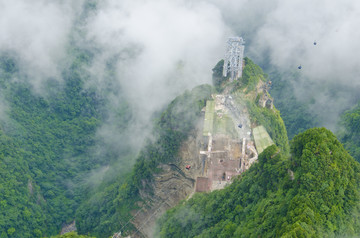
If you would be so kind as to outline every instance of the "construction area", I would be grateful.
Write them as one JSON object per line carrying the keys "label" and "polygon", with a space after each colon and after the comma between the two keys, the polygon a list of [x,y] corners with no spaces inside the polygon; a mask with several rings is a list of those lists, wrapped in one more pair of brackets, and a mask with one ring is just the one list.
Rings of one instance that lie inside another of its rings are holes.
{"label": "construction area", "polygon": [[231,183],[232,179],[247,170],[253,163],[257,161],[258,155],[260,153],[273,142],[263,126],[259,126],[255,128],[251,128],[249,116],[246,106],[239,103],[235,103],[231,95],[213,95],[213,100],[208,100],[204,109],[203,140],[203,147],[206,150],[201,150],[199,154],[199,158],[201,166],[201,176],[196,177],[195,192],[206,192],[224,188],[227,184]]}
{"label": "construction area", "polygon": [[[143,199],[143,201],[137,203],[140,209],[133,211],[132,216],[127,223],[122,225],[121,231],[131,224],[136,227],[136,231],[131,234],[131,237],[151,237],[154,232],[156,219],[160,217],[168,209],[178,204],[181,200],[191,198],[195,192],[209,192],[215,190],[222,189],[233,181],[233,179],[244,172],[249,169],[252,164],[257,162],[259,152],[260,153],[273,142],[263,126],[252,128],[248,111],[245,102],[228,94],[219,95],[213,94],[212,100],[208,100],[202,111],[203,115],[197,123],[197,128],[182,145],[179,152],[179,161],[172,163],[159,165],[159,173],[154,174],[154,179],[151,185],[153,189],[150,194],[146,189],[138,191]],[[113,235],[114,238],[119,237],[123,237],[120,231]]]}
{"label": "construction area", "polygon": [[[158,173],[153,174],[153,180],[148,185],[151,189],[144,188],[139,190],[142,201],[137,202],[139,209],[133,211],[128,222],[122,225],[120,231],[114,234],[114,238],[123,237],[121,233],[131,224],[136,228],[130,237],[153,237],[156,220],[168,209],[175,206],[182,200],[191,198],[195,192],[208,192],[221,189],[232,182],[234,178],[249,169],[252,164],[257,162],[258,154],[274,143],[263,126],[251,125],[249,113],[245,101],[238,94],[230,95],[231,87],[224,88],[224,94],[213,94],[211,100],[207,100],[206,105],[202,110],[203,116],[198,118],[194,123],[197,127],[182,144],[179,150],[177,160],[167,164],[160,164]],[[229,37],[223,67],[223,77],[229,77],[230,83],[242,76],[242,70],[244,66],[243,55],[245,41],[240,37]],[[273,101],[267,92],[267,87],[259,88],[258,93],[262,92],[259,101],[259,106],[271,109]]]}

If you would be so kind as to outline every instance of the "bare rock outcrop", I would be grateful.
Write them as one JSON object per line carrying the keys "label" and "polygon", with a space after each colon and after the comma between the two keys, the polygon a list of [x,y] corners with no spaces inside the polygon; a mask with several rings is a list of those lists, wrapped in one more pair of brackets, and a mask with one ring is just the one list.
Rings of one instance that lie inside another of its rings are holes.
{"label": "bare rock outcrop", "polygon": [[186,199],[194,193],[196,177],[201,173],[201,162],[199,152],[202,146],[202,119],[198,124],[196,129],[183,144],[179,152],[178,160],[168,164],[162,164],[157,167],[162,171],[154,175],[154,180],[149,185],[151,189],[140,190],[140,194],[145,203],[139,204],[142,208],[139,210],[134,212],[134,217],[131,222],[136,227],[137,231],[130,236],[133,237],[151,237],[155,230],[156,220],[168,209],[177,205],[182,200]]}
{"label": "bare rock outcrop", "polygon": [[72,223],[63,225],[62,229],[61,230],[60,235],[62,235],[69,232],[75,231],[77,230],[75,221],[75,219]]}

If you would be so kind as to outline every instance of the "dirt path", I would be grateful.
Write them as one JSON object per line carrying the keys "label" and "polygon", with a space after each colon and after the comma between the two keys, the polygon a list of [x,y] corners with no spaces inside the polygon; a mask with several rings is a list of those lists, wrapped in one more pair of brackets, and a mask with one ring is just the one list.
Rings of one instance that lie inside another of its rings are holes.
{"label": "dirt path", "polygon": [[232,119],[236,128],[235,128],[238,134],[238,139],[246,138],[247,141],[250,141],[251,137],[251,127],[250,123],[249,114],[247,113],[247,109],[245,105],[240,105],[235,103],[231,95],[226,95],[225,98],[225,102],[224,106],[225,106],[228,112],[228,114]]}

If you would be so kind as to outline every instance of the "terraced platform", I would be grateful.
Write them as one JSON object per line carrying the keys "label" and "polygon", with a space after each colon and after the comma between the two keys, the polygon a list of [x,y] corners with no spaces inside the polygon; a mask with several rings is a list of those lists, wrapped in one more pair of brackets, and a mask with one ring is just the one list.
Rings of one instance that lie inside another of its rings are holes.
{"label": "terraced platform", "polygon": [[266,149],[266,148],[274,143],[264,127],[263,126],[260,126],[253,128],[253,134],[255,142],[255,144],[258,154],[259,154]]}

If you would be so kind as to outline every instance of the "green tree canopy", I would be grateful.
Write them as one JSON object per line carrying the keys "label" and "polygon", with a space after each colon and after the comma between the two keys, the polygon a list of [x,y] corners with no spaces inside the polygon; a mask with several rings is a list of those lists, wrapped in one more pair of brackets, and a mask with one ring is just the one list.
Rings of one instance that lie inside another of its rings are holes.
{"label": "green tree canopy", "polygon": [[275,145],[269,147],[260,154],[258,163],[254,164],[248,171],[223,190],[216,191],[206,194],[195,194],[193,198],[170,210],[159,220],[158,234],[162,237],[297,237],[352,236],[360,233],[359,198],[360,166],[346,151],[341,144],[331,132],[324,128],[314,128],[306,131],[295,137],[291,143],[291,156],[284,156]]}

